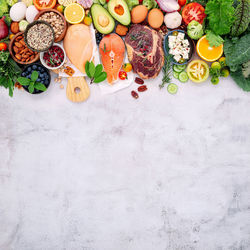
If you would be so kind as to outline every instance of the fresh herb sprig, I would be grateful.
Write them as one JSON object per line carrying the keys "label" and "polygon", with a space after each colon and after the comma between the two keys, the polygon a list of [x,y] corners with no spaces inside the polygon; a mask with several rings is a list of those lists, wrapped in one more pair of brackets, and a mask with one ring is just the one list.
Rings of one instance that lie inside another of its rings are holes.
{"label": "fresh herb sprig", "polygon": [[170,75],[172,71],[171,62],[171,56],[169,53],[168,55],[164,57],[164,65],[162,69],[163,74],[162,83],[159,85],[160,89],[164,87],[166,84],[170,83],[171,79]]}
{"label": "fresh herb sprig", "polygon": [[21,70],[14,60],[10,57],[10,53],[7,51],[0,51],[0,86],[2,86],[9,90],[9,96],[13,97],[13,93],[15,82],[20,75],[21,74]]}
{"label": "fresh herb sprig", "polygon": [[99,83],[103,81],[107,78],[107,73],[103,71],[103,67],[102,64],[98,64],[96,67],[93,62],[91,62],[87,61],[85,65],[85,71],[87,75],[90,79],[90,84],[95,83]]}
{"label": "fresh herb sprig", "polygon": [[37,71],[33,71],[31,75],[31,79],[24,77],[20,77],[16,80],[23,86],[28,86],[28,89],[31,94],[33,93],[35,89],[38,90],[42,91],[46,91],[47,89],[45,85],[39,82],[36,82],[38,78],[39,74]]}

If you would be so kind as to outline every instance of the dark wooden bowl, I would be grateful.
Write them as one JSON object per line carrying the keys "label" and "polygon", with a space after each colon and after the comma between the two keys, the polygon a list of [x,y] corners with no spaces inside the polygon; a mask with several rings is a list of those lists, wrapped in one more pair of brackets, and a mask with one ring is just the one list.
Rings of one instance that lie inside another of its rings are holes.
{"label": "dark wooden bowl", "polygon": [[62,19],[64,23],[64,29],[61,35],[56,39],[55,40],[54,42],[60,42],[65,37],[67,29],[67,23],[65,17],[58,11],[54,9],[47,9],[45,10],[40,11],[37,15],[36,15],[34,20],[38,20],[40,16],[41,16],[45,13],[50,12],[54,12],[59,15]]}
{"label": "dark wooden bowl", "polygon": [[16,34],[15,34],[13,38],[10,41],[9,46],[9,50],[10,54],[14,61],[18,63],[19,64],[27,65],[35,62],[38,60],[39,60],[40,54],[39,56],[39,52],[34,58],[34,59],[27,62],[23,62],[18,60],[15,56],[13,49],[14,45],[14,43],[17,37],[24,34],[24,32],[20,32]]}
{"label": "dark wooden bowl", "polygon": [[[41,20],[37,20],[35,21],[34,21],[27,26],[25,31],[24,32],[24,40],[28,48],[32,50],[33,51],[39,52],[43,52],[49,49],[53,44],[55,39],[55,35],[54,30],[51,25],[47,22]],[[49,46],[48,47],[41,50],[36,49],[31,47],[28,42],[27,40],[27,36],[29,29],[35,25],[37,25],[38,24],[44,24],[48,26],[51,30],[53,35],[53,38]]]}

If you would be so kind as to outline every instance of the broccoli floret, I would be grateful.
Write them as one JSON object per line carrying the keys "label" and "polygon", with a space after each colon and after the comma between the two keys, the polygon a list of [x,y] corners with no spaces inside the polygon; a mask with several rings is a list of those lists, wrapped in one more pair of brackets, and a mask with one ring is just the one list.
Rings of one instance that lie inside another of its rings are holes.
{"label": "broccoli floret", "polygon": [[189,37],[195,40],[197,40],[202,37],[203,33],[204,33],[202,25],[198,22],[194,20],[190,22],[187,27],[187,33]]}

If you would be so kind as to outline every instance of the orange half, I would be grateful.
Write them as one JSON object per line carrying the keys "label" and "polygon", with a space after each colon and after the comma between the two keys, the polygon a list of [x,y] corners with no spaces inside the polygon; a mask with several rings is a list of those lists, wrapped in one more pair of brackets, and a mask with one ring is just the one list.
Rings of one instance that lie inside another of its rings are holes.
{"label": "orange half", "polygon": [[200,57],[204,60],[210,62],[216,61],[217,60],[222,56],[223,52],[223,44],[217,47],[211,46],[209,44],[207,38],[206,40],[206,35],[202,37],[198,40],[196,47],[197,52]]}

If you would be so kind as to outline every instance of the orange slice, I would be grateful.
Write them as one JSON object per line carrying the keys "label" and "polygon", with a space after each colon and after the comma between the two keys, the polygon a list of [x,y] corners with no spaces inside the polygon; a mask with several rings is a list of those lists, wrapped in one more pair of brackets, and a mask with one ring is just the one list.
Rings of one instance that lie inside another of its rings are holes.
{"label": "orange slice", "polygon": [[85,16],[85,14],[84,10],[82,6],[76,3],[73,3],[66,6],[64,13],[65,19],[71,24],[78,24],[82,22]]}
{"label": "orange slice", "polygon": [[207,38],[206,40],[206,35],[202,37],[198,40],[196,47],[197,52],[200,57],[204,60],[210,62],[215,61],[221,57],[223,53],[223,44],[217,47],[212,46],[212,48],[209,44]]}

